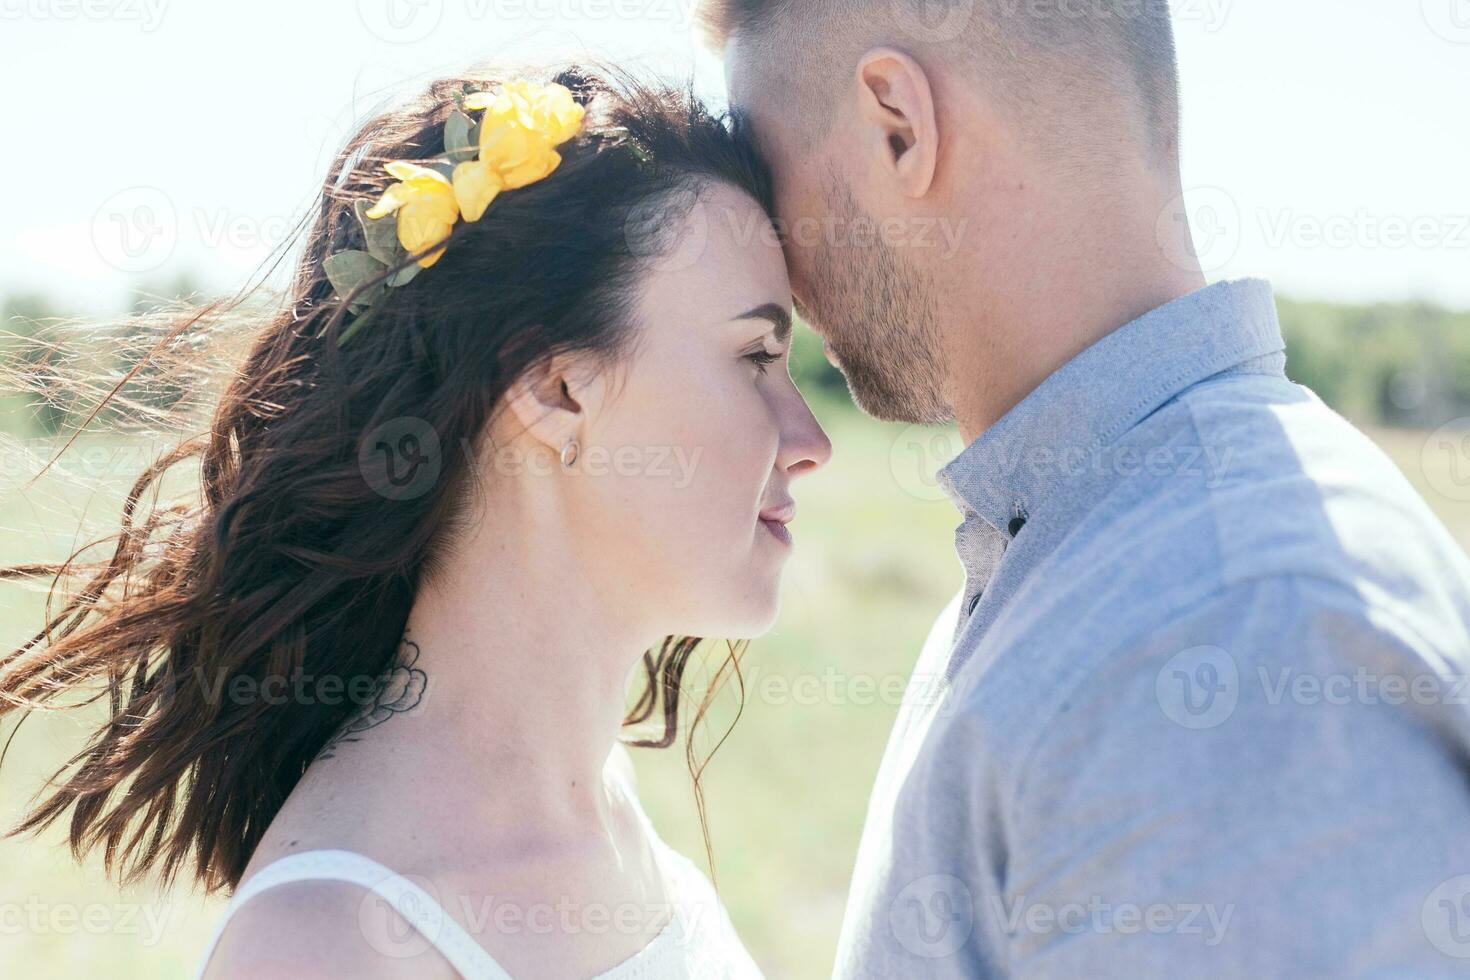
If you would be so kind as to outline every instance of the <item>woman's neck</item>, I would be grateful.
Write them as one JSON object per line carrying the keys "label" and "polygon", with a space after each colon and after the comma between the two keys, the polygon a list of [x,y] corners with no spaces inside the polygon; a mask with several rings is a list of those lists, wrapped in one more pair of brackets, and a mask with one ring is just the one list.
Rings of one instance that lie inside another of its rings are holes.
{"label": "woman's neck", "polygon": [[[609,606],[607,595],[580,565],[576,550],[555,523],[501,513],[485,521],[421,587],[408,619],[399,663],[412,658],[414,671],[422,671],[422,695],[411,709],[388,717],[335,754],[393,768],[376,770],[375,783],[400,783],[399,793],[426,786],[468,820],[497,821],[500,816],[529,813],[544,821],[547,832],[586,829],[589,820],[606,822],[610,806],[602,772],[624,726],[627,677],[653,638]],[[491,537],[486,528],[521,528],[527,533]]]}
{"label": "woman's neck", "polygon": [[584,813],[589,805],[601,810],[603,769],[624,725],[627,675],[649,643],[601,606],[599,590],[569,561],[570,551],[540,540],[530,548],[500,541],[495,547],[471,546],[421,589],[408,620],[405,638],[418,648],[416,667],[424,672],[424,696],[412,730],[405,726],[402,733],[461,763],[466,780],[484,779],[505,788],[512,780],[519,796],[529,794],[543,813]]}

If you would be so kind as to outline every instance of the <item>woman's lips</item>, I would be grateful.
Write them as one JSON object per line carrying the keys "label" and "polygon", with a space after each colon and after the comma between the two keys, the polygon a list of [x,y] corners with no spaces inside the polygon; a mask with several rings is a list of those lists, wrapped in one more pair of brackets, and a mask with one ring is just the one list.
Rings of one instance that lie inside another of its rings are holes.
{"label": "woman's lips", "polygon": [[762,520],[768,520],[778,522],[782,524],[788,524],[794,519],[796,512],[796,506],[794,501],[788,499],[780,504],[769,506],[761,510],[758,516]]}
{"label": "woman's lips", "polygon": [[770,533],[774,537],[783,544],[790,545],[793,541],[792,536],[788,528],[783,524],[777,521],[762,519],[760,522]]}
{"label": "woman's lips", "polygon": [[790,500],[782,504],[763,510],[759,516],[759,522],[778,540],[785,544],[792,544],[792,537],[787,525],[795,516],[795,503]]}

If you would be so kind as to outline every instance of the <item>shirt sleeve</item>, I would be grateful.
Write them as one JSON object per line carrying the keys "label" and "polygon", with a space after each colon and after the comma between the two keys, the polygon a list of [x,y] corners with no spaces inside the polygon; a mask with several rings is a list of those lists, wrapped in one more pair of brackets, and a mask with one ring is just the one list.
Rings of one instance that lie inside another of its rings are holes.
{"label": "shirt sleeve", "polygon": [[1056,692],[1051,715],[1026,755],[1008,807],[1006,864],[999,899],[977,913],[996,916],[1015,978],[1266,977],[1462,977],[1470,975],[1470,732],[1463,651],[1432,650],[1414,630],[1367,606],[1350,587],[1324,580],[1279,576],[1233,585],[1097,662],[1072,689]]}

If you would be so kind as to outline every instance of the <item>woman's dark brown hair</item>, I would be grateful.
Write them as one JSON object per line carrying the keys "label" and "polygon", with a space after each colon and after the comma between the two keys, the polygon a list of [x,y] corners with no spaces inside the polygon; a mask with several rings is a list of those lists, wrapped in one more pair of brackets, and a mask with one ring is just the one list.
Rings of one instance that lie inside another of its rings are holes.
{"label": "woman's dark brown hair", "polygon": [[[485,69],[434,82],[412,102],[367,120],[338,153],[309,219],[295,278],[279,312],[253,328],[248,352],[214,407],[209,433],[185,440],[153,462],[131,487],[107,560],[33,564],[3,569],[0,578],[51,575],[50,596],[63,604],[25,644],[0,658],[0,713],[106,699],[111,715],[38,798],[12,835],[41,829],[70,811],[70,844],[78,856],[102,844],[108,869],[128,881],[156,872],[166,884],[188,867],[208,891],[236,886],[261,836],[314,757],[361,704],[220,696],[243,678],[256,689],[271,678],[340,678],[344,684],[383,677],[396,656],[416,591],[441,565],[465,519],[475,480],[472,455],[456,448],[477,445],[510,382],[557,352],[584,352],[616,362],[636,341],[630,315],[640,275],[702,185],[733,184],[770,211],[769,177],[730,119],[711,115],[693,95],[575,67],[538,80],[561,82],[588,111],[583,132],[559,149],[565,160],[548,179],[497,197],[481,221],[459,223],[436,265],[377,299],[371,323],[340,348],[336,340],[352,320],[322,272],[327,255],[364,245],[354,203],[382,195],[387,160],[426,160],[444,152],[443,127],[466,83],[491,88],[502,79]],[[666,748],[678,739],[681,679],[700,639],[673,636],[642,658],[648,684],[625,721],[662,721],[662,734],[631,743]],[[408,417],[424,420],[442,448],[438,478],[423,493],[388,493],[378,445],[385,424]],[[149,507],[145,498],[171,468],[187,460],[198,467],[201,494],[194,504]],[[174,350],[244,299],[238,296],[179,316],[153,350]],[[737,670],[741,645],[733,643],[694,719],[702,717],[721,681]],[[693,741],[687,748],[707,849],[709,839]],[[102,399],[99,410],[142,368],[144,360]]]}

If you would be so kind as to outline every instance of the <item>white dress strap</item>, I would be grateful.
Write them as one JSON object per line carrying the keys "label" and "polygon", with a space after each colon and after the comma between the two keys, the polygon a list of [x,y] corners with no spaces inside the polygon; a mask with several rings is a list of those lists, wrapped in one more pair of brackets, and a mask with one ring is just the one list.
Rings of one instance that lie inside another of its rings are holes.
{"label": "white dress strap", "polygon": [[309,880],[328,880],[354,884],[380,896],[452,965],[460,976],[474,980],[513,980],[510,976],[442,907],[427,891],[407,878],[356,852],[341,850],[314,850],[288,856],[273,862],[252,876],[236,891],[203,954],[196,980],[201,980],[208,962],[232,915],[243,904],[262,892],[281,885]]}

